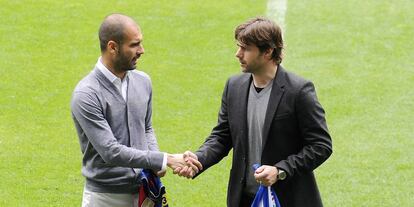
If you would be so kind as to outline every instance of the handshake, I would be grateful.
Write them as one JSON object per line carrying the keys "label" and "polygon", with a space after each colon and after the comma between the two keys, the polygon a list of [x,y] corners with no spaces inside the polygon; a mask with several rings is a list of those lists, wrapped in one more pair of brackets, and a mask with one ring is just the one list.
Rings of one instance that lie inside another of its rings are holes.
{"label": "handshake", "polygon": [[198,160],[197,156],[193,153],[190,151],[186,151],[185,153],[181,154],[168,154],[167,157],[167,166],[172,169],[174,174],[178,174],[181,177],[191,178],[195,176],[198,172],[202,170],[202,165]]}

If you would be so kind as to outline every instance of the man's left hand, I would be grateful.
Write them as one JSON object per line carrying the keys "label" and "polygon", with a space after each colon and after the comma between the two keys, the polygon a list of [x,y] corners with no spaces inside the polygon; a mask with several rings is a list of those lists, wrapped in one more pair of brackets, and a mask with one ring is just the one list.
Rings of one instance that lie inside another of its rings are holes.
{"label": "man's left hand", "polygon": [[270,186],[274,184],[277,180],[278,170],[276,167],[267,165],[262,165],[255,171],[254,176],[257,182],[265,186]]}
{"label": "man's left hand", "polygon": [[161,170],[157,172],[156,173],[157,176],[160,177],[164,177],[166,173],[166,168],[165,170]]}

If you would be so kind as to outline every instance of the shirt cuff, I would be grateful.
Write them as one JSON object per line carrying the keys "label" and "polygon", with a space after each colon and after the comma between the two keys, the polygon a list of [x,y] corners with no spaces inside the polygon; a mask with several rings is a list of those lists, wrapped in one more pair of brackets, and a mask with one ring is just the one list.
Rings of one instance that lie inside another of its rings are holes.
{"label": "shirt cuff", "polygon": [[165,171],[167,167],[167,153],[164,153],[163,161],[161,171]]}

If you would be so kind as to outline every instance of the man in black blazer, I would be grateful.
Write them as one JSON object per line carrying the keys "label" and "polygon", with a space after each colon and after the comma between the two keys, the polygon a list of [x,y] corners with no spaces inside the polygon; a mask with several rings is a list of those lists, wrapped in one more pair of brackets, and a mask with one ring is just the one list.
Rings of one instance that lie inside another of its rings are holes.
{"label": "man in black blazer", "polygon": [[[250,206],[260,183],[266,186],[272,186],[276,192],[282,207],[300,207],[309,206],[314,207],[323,206],[314,175],[312,171],[322,164],[332,153],[332,145],[324,115],[324,111],[317,98],[314,86],[311,82],[285,70],[281,65],[283,44],[281,28],[267,18],[255,18],[238,26],[235,31],[235,38],[238,43],[238,49],[236,55],[240,63],[243,74],[237,75],[228,79],[223,94],[217,124],[203,145],[194,153],[187,151],[184,157],[189,161],[197,159],[203,164],[203,169],[200,173],[222,160],[233,148],[233,156],[228,189],[227,205],[232,207],[243,206]],[[192,170],[185,167],[174,171],[182,176],[190,177],[197,176]],[[258,163],[262,166],[255,171],[251,169],[253,163]]]}

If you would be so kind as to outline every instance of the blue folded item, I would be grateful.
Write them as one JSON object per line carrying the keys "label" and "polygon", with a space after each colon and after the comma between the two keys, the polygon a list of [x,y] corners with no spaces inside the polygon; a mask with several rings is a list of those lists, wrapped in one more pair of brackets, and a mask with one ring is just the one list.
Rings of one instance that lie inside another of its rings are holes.
{"label": "blue folded item", "polygon": [[[281,206],[275,192],[274,191],[271,187],[272,186],[265,187],[267,186],[260,185],[258,190],[256,194],[253,202],[251,206],[252,207],[281,207]],[[254,171],[258,169],[261,166],[258,164],[254,164],[253,167]]]}
{"label": "blue folded item", "polygon": [[139,189],[139,207],[145,207],[149,206],[160,207],[168,207],[168,203],[167,203],[165,186],[162,184],[160,178],[154,174],[153,170],[143,169],[140,173],[138,178],[141,183],[141,185]]}

